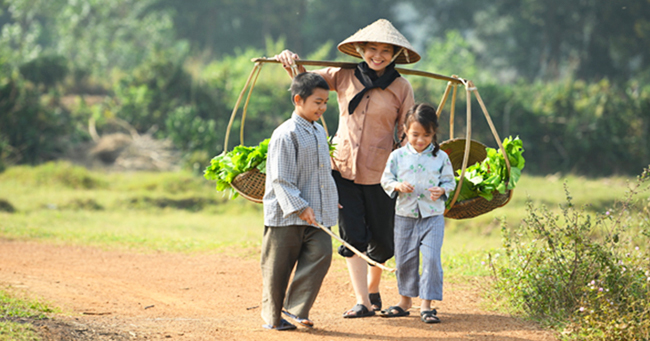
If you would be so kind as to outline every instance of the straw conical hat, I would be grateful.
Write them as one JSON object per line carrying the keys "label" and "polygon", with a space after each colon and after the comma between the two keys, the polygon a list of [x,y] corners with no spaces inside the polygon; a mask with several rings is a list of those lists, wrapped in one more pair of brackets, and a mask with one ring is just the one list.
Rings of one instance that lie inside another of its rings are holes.
{"label": "straw conical hat", "polygon": [[355,43],[363,43],[372,42],[390,44],[405,48],[395,60],[395,63],[402,64],[414,63],[420,60],[420,56],[413,48],[406,38],[386,19],[380,19],[358,31],[338,45],[338,49],[344,53],[358,58],[362,58],[355,46]]}

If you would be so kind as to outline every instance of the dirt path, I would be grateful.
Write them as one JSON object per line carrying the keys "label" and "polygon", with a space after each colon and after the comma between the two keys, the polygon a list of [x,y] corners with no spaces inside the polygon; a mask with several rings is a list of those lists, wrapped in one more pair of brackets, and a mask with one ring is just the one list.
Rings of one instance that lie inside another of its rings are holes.
{"label": "dirt path", "polygon": [[[385,318],[343,319],[341,313],[355,303],[343,260],[336,256],[312,312],[316,328],[284,332],[263,330],[260,316],[261,280],[258,258],[254,250],[248,255],[207,254],[191,255],[160,253],[148,254],[101,250],[89,248],[0,240],[0,286],[26,292],[64,310],[50,320],[38,323],[37,328],[50,340],[128,340],[157,339],[196,340],[390,340],[555,340],[554,335],[531,324],[501,314],[480,310],[475,285],[445,284],[445,299],[439,307],[440,325],[426,325],[419,320],[419,311],[413,308],[409,317],[389,319]],[[382,281],[382,294],[385,303],[397,302],[396,283],[393,279]]]}

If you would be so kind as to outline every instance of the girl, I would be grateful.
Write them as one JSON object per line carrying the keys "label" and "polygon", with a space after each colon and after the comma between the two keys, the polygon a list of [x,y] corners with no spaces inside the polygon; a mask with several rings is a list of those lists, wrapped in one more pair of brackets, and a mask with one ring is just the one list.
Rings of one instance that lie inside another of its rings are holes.
{"label": "girl", "polygon": [[[386,195],[380,184],[382,173],[393,146],[393,135],[396,128],[400,137],[406,112],[414,105],[413,90],[409,82],[398,73],[394,64],[415,63],[421,58],[403,35],[387,20],[379,19],[338,44],[339,51],[364,60],[353,69],[331,67],[312,71],[324,77],[331,89],[337,93],[340,113],[338,130],[334,138],[337,148],[332,164],[332,173],[336,182],[341,208],[339,212],[339,230],[342,238],[361,252],[366,252],[369,258],[381,264],[394,256],[393,231],[395,200]],[[341,256],[345,256],[357,304],[342,315],[346,318],[372,317],[381,307],[379,287],[382,270],[378,267],[368,267],[367,262],[342,245],[338,251]],[[288,49],[274,57],[282,63],[291,76],[291,68],[299,57]],[[298,72],[305,72],[304,66],[297,66]]]}
{"label": "girl", "polygon": [[[391,153],[381,179],[381,185],[389,196],[397,198],[395,213],[395,254],[398,288],[402,300],[397,304],[381,312],[383,317],[407,316],[412,305],[412,297],[421,298],[420,314],[424,323],[438,323],[437,311],[431,307],[432,300],[442,301],[443,273],[441,265],[441,250],[444,233],[444,221],[445,201],[456,185],[452,164],[445,152],[441,152],[436,137],[438,122],[435,108],[426,104],[417,104],[408,111],[404,126],[407,145],[396,150]],[[419,274],[419,263],[420,251],[422,255],[422,275]]]}

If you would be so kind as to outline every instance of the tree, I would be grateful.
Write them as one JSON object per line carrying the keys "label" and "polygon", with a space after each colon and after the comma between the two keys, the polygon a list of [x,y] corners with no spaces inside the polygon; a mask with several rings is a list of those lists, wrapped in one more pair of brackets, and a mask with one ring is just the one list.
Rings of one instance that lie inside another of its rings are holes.
{"label": "tree", "polygon": [[624,81],[650,68],[650,15],[650,0],[596,0],[574,1],[550,0],[497,0],[489,2],[481,2],[476,0],[440,1],[412,0],[408,2],[418,9],[416,22],[434,17],[433,24],[428,31],[433,37],[451,29],[458,29],[471,42],[479,63],[496,75],[505,71],[531,79],[554,80],[573,75],[586,80],[612,79],[618,81]]}

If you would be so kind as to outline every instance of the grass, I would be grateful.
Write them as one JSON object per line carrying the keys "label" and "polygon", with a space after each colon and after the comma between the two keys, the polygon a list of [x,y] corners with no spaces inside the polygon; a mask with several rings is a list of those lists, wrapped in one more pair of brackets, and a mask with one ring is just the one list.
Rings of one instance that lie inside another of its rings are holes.
{"label": "grass", "polygon": [[45,319],[47,314],[54,311],[46,305],[40,302],[32,300],[17,298],[15,294],[11,294],[4,290],[0,290],[0,341],[8,340],[17,341],[32,341],[41,340],[31,324],[13,322],[19,319]]}
{"label": "grass", "polygon": [[[192,174],[183,172],[169,173],[111,173],[93,172],[65,163],[50,163],[37,167],[12,167],[0,175],[0,199],[10,204],[14,209],[13,213],[0,209],[0,236],[6,238],[39,240],[53,243],[90,245],[106,248],[129,248],[144,251],[198,252],[215,251],[232,246],[258,246],[261,239],[263,220],[262,206],[240,198],[229,200],[223,193],[214,191],[214,183]],[[447,220],[445,242],[443,249],[446,258],[460,257],[468,260],[474,268],[481,257],[473,254],[500,247],[500,226],[502,220],[515,227],[520,224],[526,213],[525,206],[527,199],[556,211],[564,198],[563,182],[571,188],[575,205],[587,205],[595,211],[603,211],[624,193],[628,178],[589,179],[571,176],[563,178],[556,176],[534,177],[523,175],[509,204],[473,219]]]}

